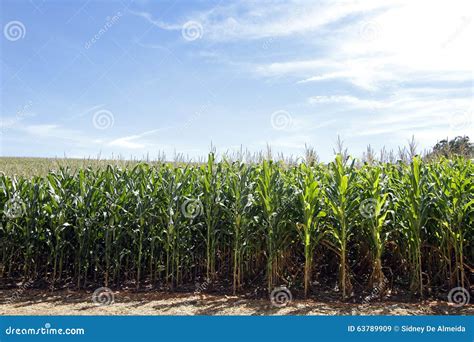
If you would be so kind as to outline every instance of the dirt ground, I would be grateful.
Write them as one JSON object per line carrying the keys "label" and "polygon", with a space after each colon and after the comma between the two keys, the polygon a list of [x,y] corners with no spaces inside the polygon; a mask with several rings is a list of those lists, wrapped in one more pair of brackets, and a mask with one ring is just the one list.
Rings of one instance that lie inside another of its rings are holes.
{"label": "dirt ground", "polygon": [[434,314],[439,315],[474,315],[474,305],[470,304],[459,308],[442,301],[428,301],[413,303],[405,303],[392,301],[378,302],[367,304],[357,304],[338,302],[323,302],[312,300],[294,300],[283,307],[272,306],[270,300],[258,299],[246,299],[241,297],[218,295],[200,295],[191,293],[183,294],[171,294],[156,292],[137,293],[124,291],[117,291],[113,292],[114,302],[108,305],[97,305],[92,298],[92,293],[65,290],[57,292],[52,292],[33,290],[26,290],[21,292],[12,290],[0,290],[0,315],[430,315]]}

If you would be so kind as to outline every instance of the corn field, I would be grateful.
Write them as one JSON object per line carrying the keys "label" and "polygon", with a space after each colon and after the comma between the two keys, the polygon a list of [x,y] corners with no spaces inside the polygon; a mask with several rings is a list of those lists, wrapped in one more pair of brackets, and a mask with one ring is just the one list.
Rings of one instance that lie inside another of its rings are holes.
{"label": "corn field", "polygon": [[1,246],[0,279],[42,280],[49,287],[73,286],[77,288],[96,286],[154,288],[176,291],[191,289],[196,282],[205,280],[210,284],[218,284],[222,292],[237,294],[257,288],[270,291],[276,286],[285,285],[304,296],[315,295],[321,284],[330,284],[344,299],[385,284],[402,289],[417,297],[426,297],[459,285],[468,289],[472,282],[474,251],[474,206],[473,161],[463,158],[443,159],[427,162],[416,156],[410,163],[359,163],[339,155],[329,164],[310,162],[290,165],[270,160],[254,163],[227,160],[217,161],[211,152],[206,163],[181,165],[162,162],[154,165],[142,163],[126,168],[111,166],[73,170],[63,167],[44,176],[19,177],[0,174]]}

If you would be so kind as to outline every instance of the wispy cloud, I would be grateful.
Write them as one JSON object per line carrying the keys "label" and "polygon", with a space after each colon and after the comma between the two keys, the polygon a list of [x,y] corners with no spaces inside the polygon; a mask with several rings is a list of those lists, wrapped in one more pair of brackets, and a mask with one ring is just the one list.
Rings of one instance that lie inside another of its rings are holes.
{"label": "wispy cloud", "polygon": [[362,99],[354,96],[348,95],[331,95],[329,96],[318,96],[310,97],[308,100],[310,104],[329,104],[348,105],[354,108],[369,108],[374,109],[386,107],[389,105],[386,102],[382,101]]}
{"label": "wispy cloud", "polygon": [[23,135],[26,134],[32,137],[41,138],[42,141],[49,142],[53,141],[56,144],[69,143],[73,143],[79,146],[96,146],[102,143],[103,139],[85,133],[78,129],[73,129],[54,123],[48,124],[40,124],[28,125],[16,127],[17,132],[21,132]]}
{"label": "wispy cloud", "polygon": [[150,130],[139,134],[128,136],[118,138],[111,141],[106,144],[109,146],[120,147],[130,149],[142,149],[146,148],[148,144],[140,140],[147,136],[154,135],[164,129],[153,129],[155,130]]}
{"label": "wispy cloud", "polygon": [[129,13],[143,18],[149,22],[151,24],[161,29],[166,30],[181,30],[182,26],[183,25],[175,24],[169,24],[163,21],[154,18],[152,14],[144,11],[135,11],[129,10]]}
{"label": "wispy cloud", "polygon": [[[217,6],[209,10],[190,12],[176,23],[166,23],[156,19],[148,12],[132,12],[158,27],[167,30],[180,30],[186,20],[200,21],[204,29],[203,39],[219,42],[234,42],[291,37],[294,45],[314,46],[316,58],[302,59],[301,53],[290,60],[253,65],[253,72],[264,77],[297,77],[297,83],[332,81],[347,82],[364,90],[376,91],[394,83],[422,81],[459,82],[470,80],[473,66],[474,46],[469,42],[474,32],[474,25],[467,13],[474,13],[474,4],[468,0],[461,0],[454,5],[446,1],[433,3],[428,1],[413,2],[394,0],[384,2],[347,0],[343,2],[320,1],[316,2],[287,1],[249,2]],[[305,49],[307,55],[312,50]]]}
{"label": "wispy cloud", "polygon": [[[4,141],[21,140],[40,150],[37,155],[72,151],[94,155],[98,152],[137,155],[160,149],[168,153],[188,151],[191,155],[205,150],[211,140],[222,146],[249,144],[260,150],[267,142],[284,151],[302,150],[305,143],[321,142],[325,152],[338,134],[353,146],[365,144],[380,145],[413,135],[429,143],[447,135],[472,133],[472,126],[455,124],[452,117],[473,107],[474,46],[471,42],[474,32],[474,3],[470,0],[449,1],[371,0],[318,1],[284,0],[257,1],[204,1],[177,6],[154,2],[130,4],[130,14],[92,48],[79,53],[70,46],[79,46],[95,32],[78,31],[76,25],[58,28],[51,12],[39,17],[32,15],[27,27],[41,27],[37,32],[41,39],[25,41],[25,51],[10,43],[1,60],[8,77],[2,90],[5,99],[2,111],[10,114],[27,98],[38,98],[34,106],[37,117],[21,121],[8,117],[0,118],[0,127],[8,128],[2,136]],[[112,11],[113,4],[90,3],[88,7],[100,24]],[[290,124],[282,129],[272,127],[271,114],[280,110],[290,113]],[[202,29],[197,40],[187,40],[183,35],[183,24],[196,21]],[[111,124],[105,129],[95,129],[93,119],[97,112],[111,112]],[[23,145],[10,143],[3,148],[9,154],[22,153]],[[71,37],[67,44],[62,41],[42,46],[53,35]],[[77,14],[77,20],[94,20],[82,12]],[[214,94],[211,104],[204,104],[209,92]],[[16,65],[25,65],[14,78]],[[173,129],[160,128],[164,122]],[[37,53],[38,58],[26,58]]]}
{"label": "wispy cloud", "polygon": [[[373,11],[365,12],[354,20],[340,22],[333,21],[336,25],[330,41],[321,36],[324,31],[315,34],[313,38],[318,43],[317,58],[304,60],[296,59],[257,65],[254,71],[265,77],[280,76],[300,77],[299,83],[317,82],[331,80],[345,81],[366,90],[377,90],[391,83],[422,81],[443,82],[456,82],[469,81],[472,77],[474,46],[469,42],[474,32],[474,25],[470,20],[466,20],[466,13],[473,13],[474,3],[467,1],[460,1],[454,6],[448,2],[400,2],[385,2],[381,5],[371,4]],[[358,8],[354,5],[338,13],[357,15]],[[306,34],[295,39],[311,44],[312,38]],[[449,45],[443,43],[447,38],[451,39]],[[337,11],[338,5],[334,8],[326,11]],[[327,8],[332,8],[332,4],[326,4]]]}

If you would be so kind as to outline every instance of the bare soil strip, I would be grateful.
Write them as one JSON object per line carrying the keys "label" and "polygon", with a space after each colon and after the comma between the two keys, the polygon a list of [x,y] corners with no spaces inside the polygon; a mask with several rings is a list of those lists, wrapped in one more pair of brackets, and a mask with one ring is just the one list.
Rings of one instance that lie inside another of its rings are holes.
{"label": "bare soil strip", "polygon": [[137,293],[125,291],[114,291],[114,303],[107,305],[98,305],[93,302],[91,293],[83,291],[66,291],[52,292],[33,290],[29,290],[19,293],[12,290],[0,290],[0,315],[449,315],[474,315],[474,305],[470,304],[457,308],[445,302],[432,300],[415,303],[405,303],[392,301],[378,302],[367,304],[357,304],[338,302],[323,302],[312,300],[295,300],[284,307],[273,307],[269,300],[259,299],[248,299],[240,297],[217,295],[173,294],[154,292]]}

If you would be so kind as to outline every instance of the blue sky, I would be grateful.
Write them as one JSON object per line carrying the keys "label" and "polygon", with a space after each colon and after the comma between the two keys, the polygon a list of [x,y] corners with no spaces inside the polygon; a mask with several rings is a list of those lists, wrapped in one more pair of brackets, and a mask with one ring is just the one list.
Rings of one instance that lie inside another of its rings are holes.
{"label": "blue sky", "polygon": [[322,160],[330,160],[339,134],[353,155],[360,156],[368,144],[375,148],[396,149],[414,135],[421,151],[443,138],[473,133],[474,6],[472,1],[240,1],[188,1],[2,0],[1,5],[1,109],[0,134],[2,156],[95,157],[157,155],[164,152],[170,160],[175,151],[193,158],[207,154],[212,143],[220,153],[246,148],[251,151],[265,150],[268,143],[275,152],[298,156],[303,155],[305,143],[315,147]]}

